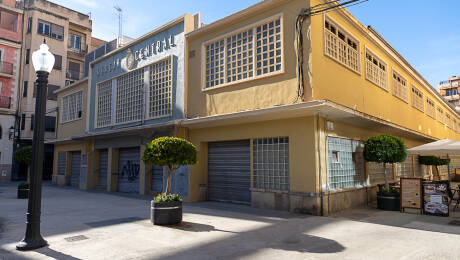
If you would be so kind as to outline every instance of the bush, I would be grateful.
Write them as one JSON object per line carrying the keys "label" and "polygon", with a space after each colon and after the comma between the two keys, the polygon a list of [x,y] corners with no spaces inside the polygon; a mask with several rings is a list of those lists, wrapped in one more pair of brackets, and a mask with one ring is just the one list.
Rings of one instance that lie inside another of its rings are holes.
{"label": "bush", "polygon": [[32,153],[32,146],[26,146],[16,150],[14,154],[14,162],[21,165],[30,165],[31,161]]}
{"label": "bush", "polygon": [[29,189],[29,184],[27,183],[21,183],[18,185],[18,189]]}
{"label": "bush", "polygon": [[167,202],[178,201],[182,201],[181,197],[177,194],[172,194],[160,193],[162,194],[158,194],[154,199],[154,201],[159,202]]}
{"label": "bush", "polygon": [[450,159],[444,159],[434,156],[418,156],[419,162],[420,164],[425,165],[433,165],[435,166],[446,165],[450,163]]}

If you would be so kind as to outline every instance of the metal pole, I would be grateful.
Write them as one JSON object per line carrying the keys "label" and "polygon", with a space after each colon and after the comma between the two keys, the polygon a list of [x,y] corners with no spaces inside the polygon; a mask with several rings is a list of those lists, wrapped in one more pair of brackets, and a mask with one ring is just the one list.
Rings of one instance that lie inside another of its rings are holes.
{"label": "metal pole", "polygon": [[[450,160],[448,164],[447,163],[448,171],[448,182],[450,182]],[[447,159],[449,159],[449,155],[447,153]]]}
{"label": "metal pole", "polygon": [[42,190],[42,177],[43,165],[44,143],[44,131],[45,119],[46,101],[48,77],[49,72],[39,71],[38,70],[36,83],[37,85],[37,97],[35,107],[35,111],[34,130],[32,147],[31,180],[29,193],[26,231],[24,239],[16,246],[17,250],[23,251],[36,249],[46,246],[47,242],[43,238],[40,233],[41,198]]}

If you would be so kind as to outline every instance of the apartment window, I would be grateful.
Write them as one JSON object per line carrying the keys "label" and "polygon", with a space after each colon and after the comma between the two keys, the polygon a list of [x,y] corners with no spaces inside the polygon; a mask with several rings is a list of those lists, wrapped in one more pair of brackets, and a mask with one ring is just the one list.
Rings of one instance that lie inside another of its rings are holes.
{"label": "apartment window", "polygon": [[25,126],[26,116],[27,115],[23,114],[21,116],[21,130],[25,130]]}
{"label": "apartment window", "polygon": [[403,77],[397,72],[393,70],[393,95],[397,97],[407,103],[408,103],[408,91],[407,80]]}
{"label": "apartment window", "polygon": [[25,62],[25,64],[29,64],[30,54],[30,49],[26,49]]}
{"label": "apartment window", "polygon": [[63,97],[62,98],[62,104],[61,123],[63,123],[79,119],[82,117],[82,91],[78,91],[78,92],[67,95]]}
{"label": "apartment window", "polygon": [[421,111],[422,112],[424,112],[424,105],[423,98],[424,96],[422,92],[414,86],[412,84],[411,89],[411,98],[412,106]]}
{"label": "apartment window", "polygon": [[60,87],[56,85],[48,84],[47,93],[47,99],[50,100],[56,101],[57,99],[57,94],[55,93],[54,92],[59,89],[60,89]]}
{"label": "apartment window", "polygon": [[143,91],[144,79],[144,69],[140,69],[135,71],[128,73],[117,78],[116,96],[115,119],[115,123],[124,123],[136,121],[141,120],[143,115],[143,111],[144,95]]}
{"label": "apartment window", "polygon": [[32,30],[32,17],[30,17],[28,18],[27,27],[27,33],[30,34]]}
{"label": "apartment window", "polygon": [[55,132],[56,118],[57,117],[51,116],[46,116],[45,119],[45,131],[51,132]]}
{"label": "apartment window", "polygon": [[34,130],[34,113],[33,115],[32,113],[31,118],[30,130]]}
{"label": "apartment window", "polygon": [[28,89],[28,81],[24,81],[23,90],[23,97],[27,97]]}
{"label": "apartment window", "polygon": [[55,63],[54,64],[53,69],[57,70],[61,70],[62,68],[62,56],[60,55],[54,54],[55,59]]}
{"label": "apartment window", "polygon": [[273,138],[253,139],[253,164],[254,184],[254,188],[269,190],[278,190],[289,191],[289,137],[277,137]]}
{"label": "apartment window", "polygon": [[445,125],[446,125],[451,128],[452,128],[451,119],[450,115],[446,112],[445,115],[445,123],[444,121]]}
{"label": "apartment window", "polygon": [[347,32],[336,23],[329,18],[326,18],[324,32],[325,36],[325,54],[343,65],[348,68],[360,74],[360,62],[359,41]]}
{"label": "apartment window", "polygon": [[380,59],[366,48],[366,57],[365,61],[366,67],[366,73],[365,75],[367,80],[368,80],[380,87],[388,91],[387,76],[388,78],[387,69],[387,65]]}
{"label": "apartment window", "polygon": [[444,123],[444,114],[442,108],[438,106],[437,109],[437,118],[438,122],[443,123]]}
{"label": "apartment window", "polygon": [[37,33],[41,35],[50,36],[50,33],[51,27],[50,23],[40,20],[38,20]]}
{"label": "apartment window", "polygon": [[8,10],[3,9],[1,10],[0,11],[0,28],[15,32],[17,32],[18,22],[18,14],[14,12],[12,12]]}
{"label": "apartment window", "polygon": [[149,118],[158,118],[170,116],[172,115],[172,56],[164,60],[156,63],[150,66],[150,77],[149,100]]}
{"label": "apartment window", "polygon": [[63,40],[64,36],[64,27],[55,24],[51,24],[51,32],[50,37],[53,38],[60,40]]}
{"label": "apartment window", "polygon": [[75,80],[79,80],[80,78],[80,63],[75,62],[71,61],[69,61],[68,64],[68,68],[66,73],[66,77]]}
{"label": "apartment window", "polygon": [[426,114],[431,117],[435,119],[436,119],[436,115],[435,106],[433,100],[431,100],[431,99],[427,97],[426,100]]}
{"label": "apartment window", "polygon": [[203,61],[205,76],[203,84],[204,89],[216,87],[267,76],[275,73],[279,73],[283,71],[283,62],[282,17],[277,16],[266,21],[248,27],[237,32],[233,32],[223,37],[208,42],[203,45],[204,61]]}
{"label": "apartment window", "polygon": [[70,34],[70,37],[69,46],[71,49],[79,52],[81,49],[81,37],[80,35]]}
{"label": "apartment window", "polygon": [[112,82],[113,81],[109,80],[104,82],[97,85],[97,124],[96,122],[97,127],[102,127],[110,125],[112,122]]}

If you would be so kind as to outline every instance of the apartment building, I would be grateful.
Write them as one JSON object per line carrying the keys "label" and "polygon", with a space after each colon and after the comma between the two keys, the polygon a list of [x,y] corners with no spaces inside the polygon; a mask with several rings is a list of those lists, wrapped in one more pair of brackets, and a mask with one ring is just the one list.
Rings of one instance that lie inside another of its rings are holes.
{"label": "apartment building", "polygon": [[459,94],[460,84],[460,76],[454,76],[445,81],[441,81],[438,85],[438,88],[440,93],[444,98],[444,99],[450,103],[454,106],[455,106],[456,111],[460,112],[460,98]]}
{"label": "apartment building", "polygon": [[21,69],[20,56],[21,58],[22,22],[22,18],[23,14],[21,1],[9,0],[1,0],[0,3],[0,181],[11,179],[13,140],[15,136],[15,123],[18,101],[17,96],[19,87],[19,80]]}
{"label": "apartment building", "polygon": [[[92,23],[88,15],[70,9],[45,0],[24,0],[24,29],[22,33],[22,52],[21,64],[23,71],[20,81],[20,85],[18,123],[19,135],[16,141],[19,147],[31,144],[33,133],[33,122],[35,106],[35,99],[34,82],[36,77],[31,60],[32,53],[39,48],[40,44],[45,40],[55,57],[54,67],[49,76],[49,81],[46,107],[45,140],[51,140],[55,138],[57,98],[55,91],[80,80],[83,76],[84,55],[95,47],[91,37]],[[52,173],[53,145],[45,144],[44,179],[50,179]],[[26,173],[20,168],[12,179],[24,179]],[[96,39],[95,44],[106,43]]]}

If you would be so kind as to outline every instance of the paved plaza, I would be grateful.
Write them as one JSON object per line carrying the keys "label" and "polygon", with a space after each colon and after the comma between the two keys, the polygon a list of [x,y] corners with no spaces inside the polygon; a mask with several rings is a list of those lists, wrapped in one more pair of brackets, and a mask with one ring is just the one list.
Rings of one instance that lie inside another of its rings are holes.
{"label": "paved plaza", "polygon": [[149,206],[150,196],[146,196],[98,191],[84,191],[66,187],[56,187],[46,184],[43,190],[42,217],[42,233],[50,246],[35,251],[21,252],[15,250],[15,246],[24,234],[27,200],[16,199],[16,183],[0,184],[0,259],[185,259],[460,259],[458,244],[460,240],[460,227],[448,223],[460,219],[458,215],[449,218],[422,216],[415,214],[379,211],[371,208],[350,210],[328,217],[323,217],[295,214],[286,212],[252,208],[247,206],[213,202],[189,203],[184,204],[184,221],[181,225],[164,227],[152,225],[149,220]]}

